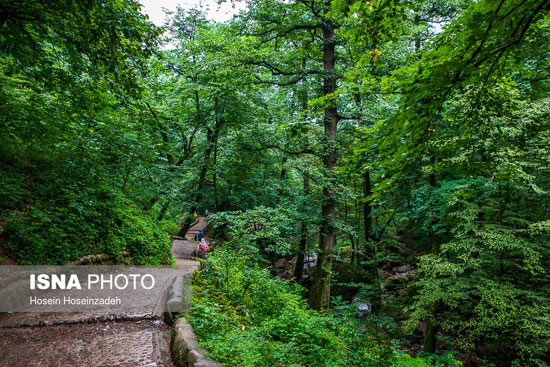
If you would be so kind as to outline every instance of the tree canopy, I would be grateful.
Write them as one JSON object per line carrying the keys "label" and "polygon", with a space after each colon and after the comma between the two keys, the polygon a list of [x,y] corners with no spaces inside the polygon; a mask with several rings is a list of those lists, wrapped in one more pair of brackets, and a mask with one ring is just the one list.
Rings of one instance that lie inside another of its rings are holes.
{"label": "tree canopy", "polygon": [[[220,245],[198,279],[197,309],[216,314],[207,323],[192,315],[202,341],[227,365],[409,365],[466,363],[478,366],[544,366],[550,364],[550,193],[549,0],[352,0],[255,0],[225,24],[211,21],[198,10],[179,7],[168,14],[164,28],[150,23],[136,0],[58,1],[2,1],[0,8],[0,260],[26,264],[64,264],[91,253],[107,253],[133,263],[155,265],[173,263],[168,234],[184,236],[195,212],[211,211],[211,238]],[[238,361],[228,357],[252,341],[260,343]],[[358,303],[372,307],[367,318],[355,318]],[[222,331],[231,336],[231,343],[220,343]]]}

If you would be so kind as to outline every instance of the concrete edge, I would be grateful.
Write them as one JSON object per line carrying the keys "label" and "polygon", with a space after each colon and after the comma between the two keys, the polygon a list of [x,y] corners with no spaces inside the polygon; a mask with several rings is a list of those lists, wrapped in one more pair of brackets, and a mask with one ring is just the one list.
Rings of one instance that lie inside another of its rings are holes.
{"label": "concrete edge", "polygon": [[200,347],[191,325],[184,317],[180,317],[175,322],[172,329],[171,348],[172,359],[175,365],[179,367],[224,367],[220,363],[206,357],[209,354],[206,350]]}
{"label": "concrete edge", "polygon": [[164,319],[166,323],[171,324],[174,320],[176,316],[180,313],[190,310],[192,295],[191,274],[183,274],[174,278],[167,290],[164,306]]}

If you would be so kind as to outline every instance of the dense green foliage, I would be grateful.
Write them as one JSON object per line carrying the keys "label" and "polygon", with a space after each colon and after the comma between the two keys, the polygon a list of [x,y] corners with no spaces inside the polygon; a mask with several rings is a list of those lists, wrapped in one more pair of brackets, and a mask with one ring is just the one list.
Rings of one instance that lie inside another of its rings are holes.
{"label": "dense green foliage", "polygon": [[[121,251],[130,252],[132,263],[156,265],[171,263],[170,244],[165,234],[126,197],[93,178],[75,175],[76,169],[67,172],[67,167],[43,160],[39,163],[26,165],[18,171],[6,166],[5,172],[11,172],[11,184],[4,193],[19,199],[4,203],[2,209],[6,216],[4,250],[21,264],[63,264],[91,253],[103,253],[111,255],[116,259]],[[29,184],[28,174],[33,178]]]}
{"label": "dense green foliage", "polygon": [[[193,320],[200,337],[218,359],[232,365],[422,365],[425,361],[399,354],[402,349],[415,356],[424,352],[442,364],[448,350],[455,350],[457,358],[473,365],[540,366],[550,365],[550,156],[549,43],[550,5],[549,0],[332,0],[254,0],[228,23],[212,23],[198,10],[175,9],[162,30],[151,25],[133,0],[45,2],[18,1],[0,4],[0,245],[18,263],[65,263],[92,252],[130,252],[133,262],[155,264],[171,262],[167,233],[181,235],[193,212],[210,209],[213,237],[242,251],[220,249],[197,278],[197,299]],[[353,319],[353,300],[369,303],[374,307],[366,322]],[[265,269],[294,281],[275,280]]]}
{"label": "dense green foliage", "polygon": [[377,177],[372,199],[397,215],[396,226],[402,226],[428,239],[426,253],[418,257],[421,277],[416,284],[418,291],[407,326],[412,327],[427,319],[444,332],[455,334],[458,347],[466,349],[481,345],[501,363],[508,362],[542,365],[547,364],[549,323],[548,310],[549,279],[545,270],[548,264],[547,207],[535,204],[548,201],[547,160],[548,113],[547,84],[534,80],[532,72],[537,73],[535,63],[546,64],[547,60],[539,58],[539,45],[548,41],[542,2],[504,2],[474,2],[434,40],[432,49],[424,53],[418,62],[404,67],[383,81],[387,87],[403,92],[397,112],[368,131],[366,144],[374,144],[376,157],[371,163]]}
{"label": "dense green foliage", "polygon": [[172,263],[169,240],[145,212],[140,202],[143,198],[129,175],[132,170],[144,169],[150,164],[153,142],[148,141],[149,130],[135,98],[141,92],[138,84],[159,32],[140,15],[136,2],[54,2],[50,4],[25,1],[4,3],[2,9],[0,76],[0,104],[2,111],[0,118],[0,170],[2,237],[5,252],[22,264],[61,264],[91,253],[106,253],[117,257],[120,251],[130,252],[130,261],[140,264]]}
{"label": "dense green foliage", "polygon": [[[392,332],[392,323],[386,324],[386,336],[373,337],[378,332],[372,327],[376,323],[386,323],[383,319],[355,319],[353,307],[341,305],[333,314],[321,314],[308,308],[300,293],[300,289],[271,275],[254,263],[253,258],[244,251],[224,247],[219,249],[206,260],[206,266],[194,276],[194,303],[190,319],[201,342],[210,351],[212,356],[228,366],[430,366],[429,360],[409,357],[406,353],[392,349],[389,336]],[[438,358],[436,365],[459,366],[452,357]]]}

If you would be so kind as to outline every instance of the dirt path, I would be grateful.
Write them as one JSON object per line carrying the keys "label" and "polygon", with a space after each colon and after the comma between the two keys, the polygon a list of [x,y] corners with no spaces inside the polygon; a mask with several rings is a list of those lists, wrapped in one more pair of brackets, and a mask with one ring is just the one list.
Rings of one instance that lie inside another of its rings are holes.
{"label": "dirt path", "polygon": [[[28,313],[0,314],[0,367],[25,367],[29,366],[52,367],[71,367],[76,366],[99,367],[121,366],[136,367],[174,367],[170,355],[170,340],[171,328],[162,321],[151,305],[151,311],[140,315],[96,315],[92,313]],[[185,267],[185,272],[193,271],[199,267],[200,263],[192,259],[197,242],[175,239],[172,243],[172,252],[178,266]],[[207,223],[199,219],[199,228]],[[142,301],[137,297],[136,302]]]}

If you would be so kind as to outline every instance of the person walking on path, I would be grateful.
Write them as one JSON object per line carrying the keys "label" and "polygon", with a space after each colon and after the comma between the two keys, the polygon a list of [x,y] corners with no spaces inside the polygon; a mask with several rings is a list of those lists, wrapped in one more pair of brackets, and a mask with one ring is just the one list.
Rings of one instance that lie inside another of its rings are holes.
{"label": "person walking on path", "polygon": [[205,217],[208,217],[209,213],[208,209],[205,209]]}
{"label": "person walking on path", "polygon": [[202,238],[199,243],[195,251],[196,258],[197,257],[201,257],[199,258],[205,259],[209,251],[209,246],[205,239],[203,238]]}

